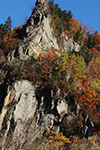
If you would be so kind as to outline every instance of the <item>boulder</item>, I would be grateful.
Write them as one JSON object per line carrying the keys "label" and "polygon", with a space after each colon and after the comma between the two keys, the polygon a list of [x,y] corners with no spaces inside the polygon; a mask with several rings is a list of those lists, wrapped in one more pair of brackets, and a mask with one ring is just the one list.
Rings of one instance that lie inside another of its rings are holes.
{"label": "boulder", "polygon": [[81,116],[77,116],[72,114],[68,115],[69,114],[65,114],[62,120],[61,125],[61,130],[65,136],[69,137],[71,135],[76,136],[74,135],[79,136],[80,135],[83,124],[82,125],[82,120]]}

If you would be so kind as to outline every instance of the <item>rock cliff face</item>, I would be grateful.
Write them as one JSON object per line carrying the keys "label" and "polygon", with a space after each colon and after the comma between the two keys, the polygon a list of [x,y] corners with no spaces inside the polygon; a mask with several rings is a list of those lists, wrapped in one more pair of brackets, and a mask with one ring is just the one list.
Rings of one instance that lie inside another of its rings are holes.
{"label": "rock cliff face", "polygon": [[30,17],[27,21],[25,26],[22,28],[25,28],[21,31],[25,33],[22,36],[23,40],[22,41],[21,47],[20,45],[16,50],[11,51],[8,55],[8,60],[10,61],[14,59],[15,57],[19,57],[21,60],[25,60],[29,57],[33,55],[34,52],[37,56],[41,53],[41,52],[48,49],[52,50],[53,49],[58,49],[62,48],[64,50],[62,51],[68,52],[69,48],[71,50],[79,51],[80,47],[76,42],[74,42],[73,38],[70,38],[70,40],[66,34],[64,41],[63,39],[63,48],[58,46],[57,40],[55,36],[54,32],[50,24],[51,20],[50,18],[50,14],[48,12],[48,2],[47,0],[43,0],[42,2],[38,1],[37,0],[36,5]]}
{"label": "rock cliff face", "polygon": [[[21,46],[16,50],[9,53],[8,58],[8,60],[11,60],[15,58],[13,57],[18,57],[18,55],[20,59],[24,60],[26,59],[34,53],[37,55],[44,50],[48,49],[52,49],[54,48],[59,49],[58,42],[57,44],[57,39],[55,38],[53,30],[50,26],[50,16],[51,15],[47,14],[48,6],[48,1],[46,0],[42,0],[44,1],[37,1],[34,9],[31,16],[30,17],[27,22],[24,31],[25,32],[24,39]],[[26,38],[25,36],[26,34]]]}
{"label": "rock cliff face", "polygon": [[62,49],[66,52],[68,52],[70,48],[70,50],[73,50],[74,49],[77,53],[80,49],[80,45],[76,43],[73,39],[74,38],[68,38],[67,34],[65,37],[64,44],[64,49]]}
{"label": "rock cliff face", "polygon": [[[5,98],[3,107],[0,116],[0,149],[8,149],[10,150],[14,148],[15,149],[25,149],[24,145],[26,145],[28,141],[30,144],[39,137],[46,131],[52,130],[57,132],[61,131],[66,135],[68,136],[73,135],[79,135],[83,137],[84,136],[92,136],[94,127],[90,119],[89,118],[81,109],[74,99],[70,98],[63,98],[59,96],[58,92],[57,90],[55,95],[52,91],[47,91],[43,92],[41,96],[38,97],[39,93],[40,92],[36,90],[37,88],[28,81],[26,80],[21,80],[23,81],[18,81],[7,87],[7,95]],[[82,122],[80,118],[80,117],[80,113],[84,118]]]}
{"label": "rock cliff face", "polygon": [[[7,149],[8,150],[23,150],[30,149],[28,146],[32,144],[37,138],[42,136],[44,132],[50,130],[58,132],[61,131],[68,137],[71,135],[76,135],[76,133],[81,137],[85,137],[92,136],[93,132],[94,126],[89,117],[82,111],[80,107],[72,97],[60,97],[60,89],[56,90],[55,92],[50,89],[49,90],[45,89],[45,91],[40,91],[37,85],[32,85],[32,83],[27,80],[20,80],[22,81],[17,81],[9,85],[6,81],[0,85],[0,91],[4,91],[0,93],[0,100],[1,98],[0,107],[0,149],[3,150]],[[34,54],[38,55],[43,51],[49,49],[59,49],[58,43],[56,38],[55,38],[53,30],[50,25],[50,16],[47,12],[48,6],[48,0],[37,0],[36,5],[31,15],[26,24],[23,28],[22,40],[22,44],[16,49],[10,52],[7,57],[10,62],[17,57],[22,60],[25,60]],[[64,42],[64,48],[63,50],[67,52],[69,48],[74,49],[75,51],[79,51],[80,46],[71,39],[68,39],[67,34],[63,42]],[[80,115],[83,117],[81,119]]]}

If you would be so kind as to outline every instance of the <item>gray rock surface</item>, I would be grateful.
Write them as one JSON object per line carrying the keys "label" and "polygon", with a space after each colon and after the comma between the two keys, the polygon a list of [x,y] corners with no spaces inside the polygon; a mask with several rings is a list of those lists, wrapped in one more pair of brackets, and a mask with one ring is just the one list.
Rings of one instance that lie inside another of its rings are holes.
{"label": "gray rock surface", "polygon": [[32,14],[28,20],[26,24],[26,29],[25,27],[26,32],[26,36],[27,35],[22,42],[21,46],[16,50],[15,51],[11,51],[8,55],[8,59],[9,61],[14,59],[14,57],[18,57],[23,60],[26,60],[30,55],[31,57],[34,53],[38,56],[42,51],[49,49],[54,49],[52,48],[59,49],[58,42],[57,44],[57,40],[54,36],[54,33],[52,28],[50,26],[50,17],[48,13],[48,18],[45,14],[48,8],[48,2],[46,0],[42,0],[41,3],[41,4],[43,8],[42,10],[41,7],[39,3],[41,1],[37,1],[36,3],[36,7],[34,9]]}
{"label": "gray rock surface", "polygon": [[49,13],[47,16],[48,5],[48,1],[46,0],[40,0],[42,1],[37,0],[36,5],[30,17],[27,21],[25,27],[25,35],[26,35],[23,39],[21,44],[17,49],[10,52],[9,52],[8,56],[8,60],[10,61],[14,59],[15,57],[19,57],[22,60],[26,60],[26,59],[34,54],[37,56],[43,51],[48,49],[52,50],[53,48],[58,49],[62,48],[64,52],[69,52],[67,51],[72,50],[74,49],[77,53],[80,49],[80,45],[76,43],[73,39],[74,38],[68,38],[68,36],[63,34],[60,36],[65,36],[62,43],[63,43],[63,47],[61,47],[59,48],[57,41],[57,40],[54,35],[54,32],[50,25],[51,21]]}
{"label": "gray rock surface", "polygon": [[[82,136],[92,136],[93,132],[94,125],[93,124],[89,118],[85,113],[83,113],[81,109],[75,101],[75,100],[69,97],[69,99],[64,98],[60,97],[60,89],[56,91],[56,95],[53,94],[52,90],[50,95],[50,91],[45,91],[45,93],[41,93],[40,99],[37,95],[40,95],[37,90],[36,86],[32,85],[30,81],[24,80],[21,81],[18,81],[11,84],[13,85],[8,85],[7,92],[7,94],[5,98],[3,107],[0,116],[0,148],[1,150],[6,149],[11,150],[12,148],[15,149],[24,149],[23,145],[26,145],[26,141],[30,141],[30,145],[37,138],[42,136],[45,130],[46,131],[52,130],[58,132],[62,130],[62,132],[67,133],[69,133],[65,135],[70,136],[70,134],[75,135],[76,131],[79,135],[82,128]],[[79,117],[81,114],[83,117],[83,122],[80,122]],[[7,139],[9,138],[10,140]]]}
{"label": "gray rock surface", "polygon": [[76,43],[73,39],[73,36],[72,38],[68,38],[67,34],[66,36],[65,34],[65,39],[63,39],[63,44],[64,46],[63,51],[66,52],[70,51],[71,49],[71,52],[74,48],[74,51],[78,52],[80,49],[80,45]]}
{"label": "gray rock surface", "polygon": [[[7,95],[5,99],[4,104],[2,111],[0,115],[0,128],[1,132],[3,127],[4,129],[4,133],[2,138],[2,142],[1,146],[3,150],[3,144],[4,146],[6,141],[8,133],[13,130],[13,132],[12,136],[14,137],[13,140],[15,140],[19,138],[21,135],[21,141],[25,140],[25,135],[23,131],[25,131],[25,127],[29,120],[31,120],[34,116],[36,111],[37,105],[37,103],[35,93],[35,88],[29,81],[25,80],[21,81],[19,81],[12,84],[12,86],[8,86]],[[5,121],[6,119],[6,123]]]}

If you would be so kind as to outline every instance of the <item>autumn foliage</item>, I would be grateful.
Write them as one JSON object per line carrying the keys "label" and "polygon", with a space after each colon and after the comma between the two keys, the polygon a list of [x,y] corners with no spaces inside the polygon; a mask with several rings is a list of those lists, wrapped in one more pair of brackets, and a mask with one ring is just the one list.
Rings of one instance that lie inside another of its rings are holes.
{"label": "autumn foliage", "polygon": [[[15,80],[19,80],[26,79],[31,81],[35,84],[42,87],[42,89],[47,87],[45,86],[49,85],[52,90],[56,84],[56,88],[60,88],[61,89],[61,93],[69,93],[69,96],[73,96],[75,99],[79,104],[87,113],[93,120],[97,125],[100,121],[93,118],[93,114],[98,117],[100,113],[99,111],[100,107],[100,86],[99,88],[100,82],[100,54],[99,50],[100,44],[100,35],[97,33],[91,33],[93,34],[88,33],[88,27],[81,23],[81,24],[74,18],[70,16],[68,20],[67,17],[63,25],[65,31],[64,34],[70,34],[81,46],[80,45],[80,50],[79,52],[75,52],[74,50],[67,53],[63,52],[62,49],[58,49],[46,50],[40,53],[40,55],[36,58],[33,56],[29,58],[30,59],[23,61],[18,59],[14,60],[10,66],[10,67],[3,63],[3,66],[4,64],[6,70],[9,70],[7,76],[7,78],[4,71],[3,73],[2,68],[1,69],[1,80],[4,80],[6,78],[8,82],[14,82]],[[2,57],[5,53],[5,56],[12,50],[16,49],[18,45],[19,47],[20,41],[17,35],[16,30],[7,30],[6,33],[1,36],[0,41],[0,57]],[[56,31],[60,33],[61,29],[61,27],[59,23],[59,19],[57,19],[56,25]],[[61,40],[65,40],[65,35],[61,37]],[[60,40],[60,36],[59,34],[59,38]]]}
{"label": "autumn foliage", "polygon": [[47,148],[51,147],[49,148],[53,149],[63,149],[63,150],[67,149],[72,142],[67,138],[68,137],[63,136],[63,134],[59,132],[48,131],[48,133],[47,131],[45,135],[46,137]]}
{"label": "autumn foliage", "polygon": [[9,51],[13,50],[17,48],[20,42],[21,41],[17,38],[17,34],[16,31],[11,32],[9,31],[2,37],[1,48],[2,48],[5,55],[6,55],[10,52]]}
{"label": "autumn foliage", "polygon": [[[15,29],[11,29],[11,18],[8,18],[4,25],[2,23],[0,26],[0,60],[1,58],[0,65],[1,63],[0,72],[0,81],[2,82],[6,79],[9,83],[19,80],[25,79],[29,80],[43,89],[49,86],[50,90],[55,88],[55,87],[60,89],[63,97],[68,92],[68,96],[72,96],[89,116],[99,129],[100,127],[100,71],[100,35],[98,32],[94,32],[90,33],[88,26],[85,26],[84,23],[79,23],[74,17],[73,19],[71,11],[66,12],[61,10],[58,6],[53,4],[52,0],[49,5],[50,5],[51,19],[51,25],[53,29],[58,42],[61,47],[61,49],[51,49],[53,50],[48,49],[40,53],[38,57],[31,56],[29,59],[23,61],[17,58],[9,66],[6,62],[6,57],[10,51],[15,50],[20,44],[21,40],[19,40]],[[70,52],[70,48],[67,53],[62,50],[62,43],[65,39],[66,35],[70,38],[73,38],[73,41],[77,42],[80,46],[80,49],[77,53],[74,49]],[[58,136],[62,140],[67,140],[60,134],[56,135],[55,133],[49,133],[48,137],[52,143],[52,137],[56,144],[58,140],[59,142]],[[80,139],[75,140],[80,143]],[[58,145],[59,148],[62,145]],[[64,143],[61,144],[65,146]],[[54,134],[54,137],[51,135]]]}
{"label": "autumn foliage", "polygon": [[[82,56],[77,55],[73,54],[69,55],[68,53],[64,53],[60,50],[55,49],[51,51],[51,50],[48,49],[47,51],[43,51],[38,57],[36,60],[34,57],[32,57],[24,62],[24,68],[22,61],[16,61],[10,69],[11,70],[8,75],[8,80],[10,80],[27,79],[31,81],[35,84],[37,84],[43,88],[49,85],[51,89],[55,87],[54,85],[56,84],[56,87],[61,89],[62,94],[63,93],[67,93],[66,92],[70,94],[70,96],[74,96],[74,97],[79,104],[91,117],[92,119],[92,113],[96,114],[95,115],[99,113],[100,103],[100,86],[99,88],[100,82],[100,64],[99,57],[93,58],[95,60],[92,60],[88,66],[84,60],[84,57]],[[94,54],[97,55],[97,53]]]}

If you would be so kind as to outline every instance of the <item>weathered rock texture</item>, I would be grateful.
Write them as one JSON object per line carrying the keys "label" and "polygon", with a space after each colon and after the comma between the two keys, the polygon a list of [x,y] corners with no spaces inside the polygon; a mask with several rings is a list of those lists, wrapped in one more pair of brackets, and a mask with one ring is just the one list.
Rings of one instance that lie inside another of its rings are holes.
{"label": "weathered rock texture", "polygon": [[68,36],[66,35],[62,35],[66,38],[63,39],[63,48],[62,48],[64,52],[68,52],[73,50],[77,52],[80,50],[80,45],[74,41],[73,36],[72,38],[68,38]]}
{"label": "weathered rock texture", "polygon": [[[48,6],[48,1],[46,0],[42,0],[40,4],[38,0],[36,3],[36,5],[32,13],[32,14],[28,20],[24,28],[25,28],[24,30],[25,34],[23,35],[24,37],[24,39],[21,45],[17,50],[13,51],[8,54],[8,60],[11,60],[15,58],[13,57],[18,57],[23,60],[27,59],[30,56],[34,53],[36,53],[36,55],[40,55],[38,54],[43,51],[48,49],[52,49],[54,48],[59,49],[59,47],[56,38],[54,37],[54,33],[52,28],[50,26],[50,16],[51,15],[47,14]],[[25,36],[26,34],[26,38]]]}
{"label": "weathered rock texture", "polygon": [[[54,32],[50,24],[51,22],[50,15],[48,12],[48,1],[46,0],[41,0],[41,2],[38,0],[36,3],[36,5],[30,17],[27,21],[25,25],[24,25],[20,34],[21,36],[22,34],[22,42],[20,46],[15,50],[9,52],[8,57],[8,59],[9,61],[15,59],[13,58],[18,57],[22,60],[26,60],[26,59],[34,54],[37,56],[43,51],[48,49],[52,50],[53,48],[58,49],[62,48],[63,50],[63,51],[67,52],[74,49],[76,52],[79,51],[80,47],[80,45],[76,43],[73,39],[74,38],[68,38],[68,36],[66,35],[64,35],[65,37],[65,39],[63,39],[63,46],[61,47],[58,46],[57,40],[55,36]],[[63,36],[63,34],[61,35]]]}
{"label": "weathered rock texture", "polygon": [[26,130],[25,126],[28,122],[30,120],[33,118],[36,111],[37,103],[35,93],[35,87],[31,85],[31,83],[30,82],[25,80],[26,81],[20,81],[12,84],[12,86],[8,86],[7,94],[6,98],[5,96],[4,104],[0,117],[0,123],[1,137],[3,136],[2,140],[2,144],[5,145],[5,141],[7,143],[6,139],[9,134],[12,134],[13,138],[13,142],[16,141],[16,138],[19,138],[19,135],[22,141],[24,140],[26,140],[22,137],[26,135],[22,133]]}
{"label": "weathered rock texture", "polygon": [[[7,87],[7,96],[5,97],[4,104],[0,116],[0,148],[1,150],[6,149],[11,150],[12,148],[17,149],[25,149],[24,145],[25,146],[28,141],[30,145],[37,137],[41,137],[45,130],[46,131],[50,130],[57,131],[62,131],[65,135],[70,136],[72,133],[72,135],[76,135],[76,131],[78,135],[86,136],[87,135],[91,136],[93,133],[93,127],[94,127],[91,121],[88,116],[84,113],[82,111],[77,104],[74,99],[68,98],[63,98],[58,95],[58,91],[56,92],[56,96],[53,92],[46,90],[40,94],[36,87],[26,80],[21,80],[23,81],[18,81]],[[79,117],[81,113],[83,117],[83,121],[80,122]]]}

